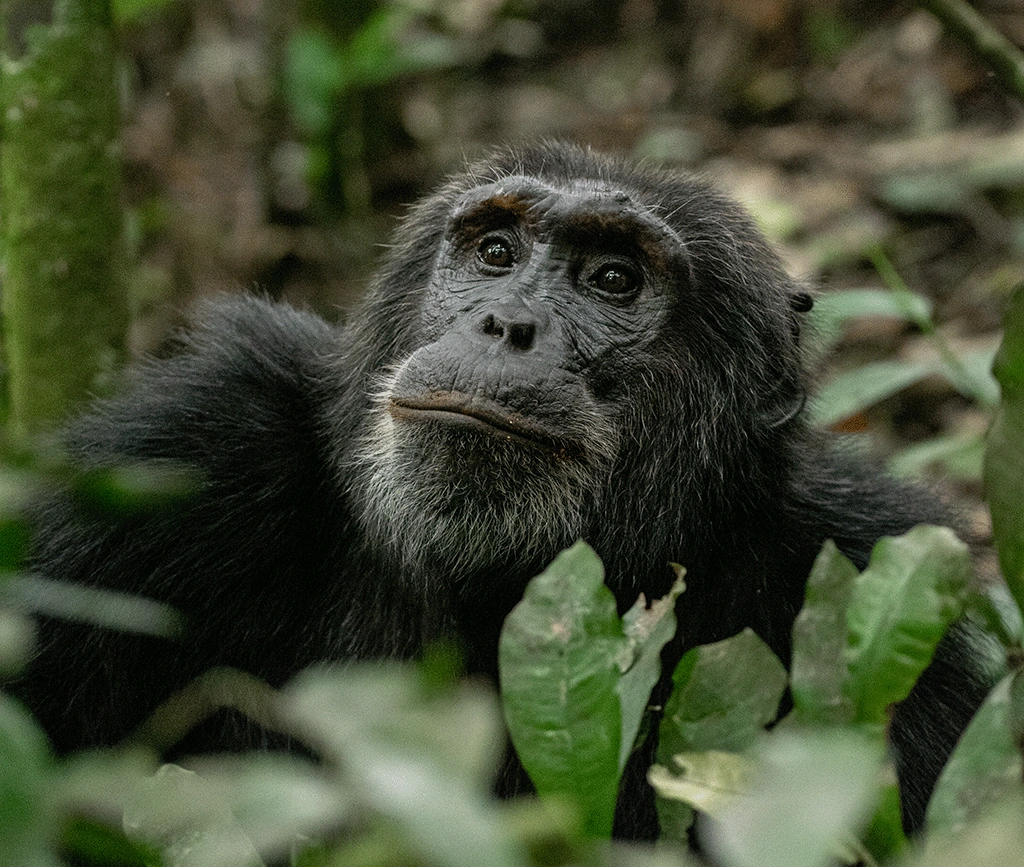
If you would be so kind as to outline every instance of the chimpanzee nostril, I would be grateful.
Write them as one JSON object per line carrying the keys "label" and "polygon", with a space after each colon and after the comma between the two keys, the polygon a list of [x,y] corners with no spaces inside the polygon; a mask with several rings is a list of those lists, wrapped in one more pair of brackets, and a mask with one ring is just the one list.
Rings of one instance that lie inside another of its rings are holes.
{"label": "chimpanzee nostril", "polygon": [[484,334],[492,337],[501,338],[504,336],[505,330],[501,323],[497,321],[493,315],[487,315],[483,321],[481,327]]}
{"label": "chimpanzee nostril", "polygon": [[532,348],[536,332],[536,326],[532,323],[515,323],[510,326],[508,330],[508,341],[512,348],[520,350],[527,350]]}

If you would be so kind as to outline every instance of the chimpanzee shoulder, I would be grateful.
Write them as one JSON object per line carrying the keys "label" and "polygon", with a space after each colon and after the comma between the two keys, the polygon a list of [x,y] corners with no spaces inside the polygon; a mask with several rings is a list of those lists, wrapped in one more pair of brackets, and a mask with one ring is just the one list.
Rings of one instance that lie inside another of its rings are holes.
{"label": "chimpanzee shoulder", "polygon": [[[70,429],[66,442],[75,457],[88,463],[105,464],[141,459],[181,460],[220,469],[219,461],[240,446],[251,449],[285,440],[292,446],[314,445],[318,398],[311,387],[323,358],[337,342],[335,331],[319,316],[255,296],[227,296],[204,303],[194,317],[192,327],[175,340],[172,357],[149,361],[130,373],[126,393],[100,403]],[[247,471],[259,471],[260,464],[250,464]]]}

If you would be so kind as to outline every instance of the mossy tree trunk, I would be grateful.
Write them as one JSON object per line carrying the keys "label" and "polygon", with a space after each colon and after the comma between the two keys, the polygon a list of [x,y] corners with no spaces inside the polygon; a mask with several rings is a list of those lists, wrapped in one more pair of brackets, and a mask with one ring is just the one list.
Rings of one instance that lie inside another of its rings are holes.
{"label": "mossy tree trunk", "polygon": [[50,23],[23,25],[14,23],[27,15],[20,0],[0,0],[3,23],[0,77],[0,220],[2,224],[2,296],[3,340],[7,363],[10,432],[18,443],[44,431],[76,408],[86,396],[107,391],[123,355],[128,313],[122,280],[123,261],[118,149],[119,111],[110,0],[56,0]]}

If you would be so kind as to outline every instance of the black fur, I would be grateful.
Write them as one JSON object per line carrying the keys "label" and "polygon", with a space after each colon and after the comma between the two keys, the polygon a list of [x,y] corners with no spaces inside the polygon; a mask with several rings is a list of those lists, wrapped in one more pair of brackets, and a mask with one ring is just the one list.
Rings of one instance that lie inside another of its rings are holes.
{"label": "black fur", "polygon": [[[318,660],[416,656],[429,641],[453,634],[463,641],[471,670],[495,676],[497,631],[528,580],[580,535],[598,549],[621,607],[668,590],[670,561],[686,565],[688,588],[679,607],[679,639],[665,656],[670,667],[685,649],[753,627],[785,661],[809,566],[828,537],[862,568],[877,538],[949,517],[931,494],[867,470],[807,424],[799,331],[810,297],[790,280],[746,213],[697,179],[648,170],[570,146],[500,151],[412,209],[365,303],[346,328],[335,330],[313,315],[250,298],[210,304],[177,356],[144,366],[124,395],[101,404],[70,428],[68,449],[85,467],[154,460],[180,462],[199,471],[204,485],[188,506],[109,521],[63,496],[40,511],[33,565],[48,576],[136,593],[171,603],[187,615],[190,630],[182,646],[51,622],[27,681],[20,687],[61,750],[114,742],[132,731],[162,699],[214,664],[240,667],[276,685]],[[909,829],[918,827],[939,767],[985,691],[963,640],[953,637],[894,724]],[[649,837],[656,829],[642,768],[624,788],[617,832]],[[233,719],[203,733],[207,748],[261,743],[262,734]]]}

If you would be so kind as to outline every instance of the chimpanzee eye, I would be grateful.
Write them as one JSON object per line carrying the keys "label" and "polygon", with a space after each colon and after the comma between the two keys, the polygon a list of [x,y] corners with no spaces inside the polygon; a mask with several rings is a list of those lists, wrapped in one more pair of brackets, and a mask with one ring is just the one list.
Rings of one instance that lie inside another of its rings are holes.
{"label": "chimpanzee eye", "polygon": [[505,239],[493,236],[484,239],[478,249],[478,256],[481,262],[490,267],[497,268],[510,268],[515,263],[514,254],[511,246]]}
{"label": "chimpanzee eye", "polygon": [[636,273],[622,265],[613,263],[602,266],[592,275],[589,281],[594,288],[606,294],[623,296],[633,293],[639,286],[639,278]]}

